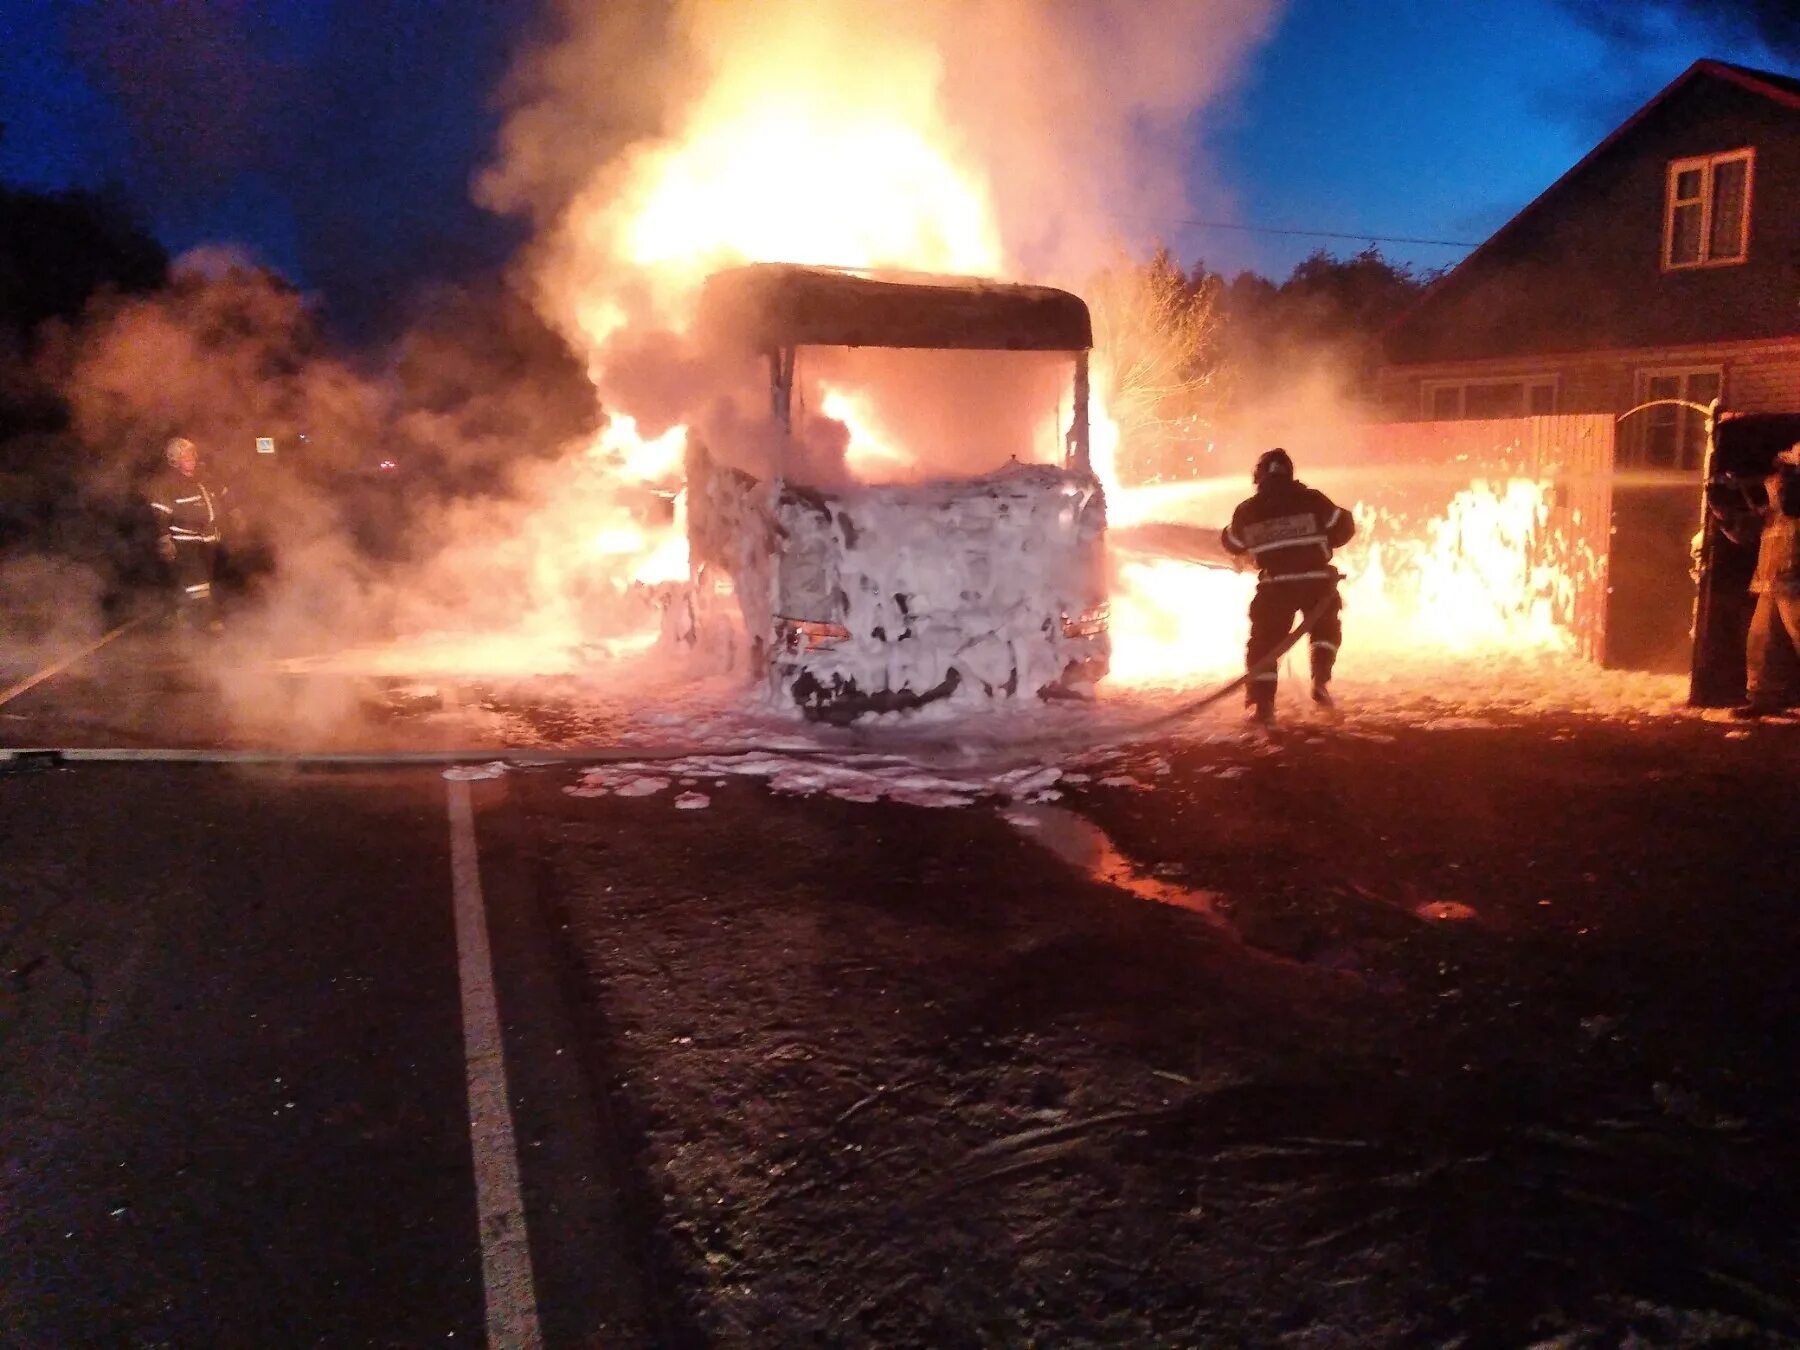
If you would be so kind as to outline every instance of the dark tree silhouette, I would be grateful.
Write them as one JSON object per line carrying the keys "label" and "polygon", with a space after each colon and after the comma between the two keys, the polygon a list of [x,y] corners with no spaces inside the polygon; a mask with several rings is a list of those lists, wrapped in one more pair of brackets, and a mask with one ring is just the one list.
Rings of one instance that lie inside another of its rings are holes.
{"label": "dark tree silhouette", "polygon": [[1352,376],[1362,375],[1379,359],[1380,333],[1436,278],[1390,262],[1373,247],[1346,259],[1317,252],[1300,262],[1280,285],[1252,273],[1240,273],[1224,291],[1227,343],[1232,359],[1241,367],[1279,368],[1311,353],[1330,352]]}
{"label": "dark tree silhouette", "polygon": [[22,338],[48,318],[75,318],[93,295],[105,288],[130,293],[152,291],[166,282],[168,255],[130,210],[122,196],[115,191],[40,193],[0,184],[0,325]]}

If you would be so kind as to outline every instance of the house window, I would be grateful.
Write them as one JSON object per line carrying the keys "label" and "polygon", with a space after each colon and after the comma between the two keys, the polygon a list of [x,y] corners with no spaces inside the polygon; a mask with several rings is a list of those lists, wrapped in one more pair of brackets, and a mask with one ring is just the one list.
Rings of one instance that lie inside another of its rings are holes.
{"label": "house window", "polygon": [[[1705,415],[1694,408],[1669,402],[1646,408],[1629,420],[1634,424],[1624,443],[1627,461],[1635,466],[1683,471],[1701,469],[1705,452]],[[1635,380],[1638,406],[1660,400],[1678,400],[1686,404],[1708,405],[1721,395],[1723,374],[1718,366],[1694,369],[1639,371]]]}
{"label": "house window", "polygon": [[1754,149],[1742,149],[1722,154],[1677,160],[1668,165],[1662,264],[1666,270],[1743,262],[1747,258]]}
{"label": "house window", "polygon": [[1557,401],[1557,381],[1554,375],[1522,378],[1427,382],[1422,389],[1423,414],[1430,420],[1494,419],[1554,414]]}

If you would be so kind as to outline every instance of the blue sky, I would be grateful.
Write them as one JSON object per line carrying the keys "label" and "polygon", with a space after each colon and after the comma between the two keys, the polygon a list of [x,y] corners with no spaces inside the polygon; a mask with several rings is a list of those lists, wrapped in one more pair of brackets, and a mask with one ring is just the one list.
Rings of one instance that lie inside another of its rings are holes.
{"label": "blue sky", "polygon": [[[1655,17],[1629,42],[1601,37],[1556,0],[1291,0],[1270,42],[1255,56],[1234,97],[1209,116],[1211,153],[1230,197],[1210,210],[1204,174],[1193,185],[1196,216],[1275,226],[1480,242],[1666,83],[1702,55],[1779,69],[1777,59],[1759,44],[1674,17]],[[1363,246],[1359,241],[1260,236],[1241,232],[1170,227],[1171,243],[1181,255],[1230,272],[1246,266],[1279,277],[1316,247],[1347,254]],[[1383,243],[1387,256],[1428,268],[1454,264],[1465,250]]]}
{"label": "blue sky", "polygon": [[[155,230],[175,250],[220,237],[244,242],[271,264],[325,295],[335,310],[379,307],[420,277],[495,264],[518,242],[516,231],[468,202],[468,176],[487,154],[494,128],[489,95],[536,0],[227,0],[181,10],[218,16],[200,37],[147,16],[170,11],[135,0],[0,0],[0,179],[50,188],[115,181],[142,204]],[[1480,241],[1638,106],[1700,55],[1793,69],[1731,24],[1693,20],[1711,0],[1646,0],[1615,11],[1594,0],[1289,0],[1270,39],[1247,64],[1231,94],[1206,111],[1191,189],[1194,218],[1288,228]],[[1366,241],[1252,234],[1171,223],[1156,226],[1184,260],[1281,276],[1314,248],[1352,254]],[[1460,249],[1383,243],[1389,257],[1425,268],[1455,263]],[[141,76],[178,60],[198,92]],[[163,128],[162,160],[145,153],[144,118]],[[139,90],[135,133],[118,90]]]}

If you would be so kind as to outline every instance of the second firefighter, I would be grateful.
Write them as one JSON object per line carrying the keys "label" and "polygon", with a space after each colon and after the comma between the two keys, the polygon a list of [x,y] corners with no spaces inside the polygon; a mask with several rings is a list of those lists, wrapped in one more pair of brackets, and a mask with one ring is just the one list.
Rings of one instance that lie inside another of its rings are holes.
{"label": "second firefighter", "polygon": [[218,500],[224,489],[210,489],[199,479],[199,452],[193,441],[177,436],[165,445],[165,468],[148,484],[147,502],[156,519],[158,553],[171,570],[177,593],[177,619],[185,625],[218,626],[213,586],[220,541]]}
{"label": "second firefighter", "polygon": [[1248,708],[1259,721],[1272,721],[1278,676],[1272,656],[1300,618],[1318,614],[1309,632],[1313,700],[1328,707],[1331,702],[1328,687],[1342,638],[1340,572],[1331,564],[1332,552],[1354,536],[1353,517],[1321,492],[1296,480],[1291,456],[1278,447],[1261,455],[1253,472],[1255,494],[1238,505],[1221,539],[1227,552],[1251,559],[1259,571],[1258,586],[1249,608],[1250,632],[1246,651]]}

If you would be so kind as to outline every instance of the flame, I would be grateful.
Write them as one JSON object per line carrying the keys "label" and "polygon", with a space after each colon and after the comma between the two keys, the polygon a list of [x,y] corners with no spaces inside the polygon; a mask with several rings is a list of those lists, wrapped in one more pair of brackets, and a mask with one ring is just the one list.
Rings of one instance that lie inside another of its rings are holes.
{"label": "flame", "polygon": [[[541,260],[540,297],[604,388],[618,335],[637,328],[683,332],[699,282],[720,266],[769,260],[1006,276],[1014,262],[995,202],[1004,164],[979,162],[946,106],[940,46],[907,26],[906,7],[883,8],[882,39],[871,40],[864,6],[712,3],[678,8],[703,75],[693,96],[669,118],[664,136],[638,144],[594,176],[569,204]],[[619,650],[631,649],[656,622],[643,596],[688,577],[684,498],[679,494],[685,426],[646,436],[630,414],[613,409],[601,431],[528,493],[529,520],[484,559],[486,583],[518,607],[520,641],[568,650],[592,644],[598,626]],[[1540,559],[1546,508],[1542,485],[1522,481],[1470,486],[1428,518],[1402,517],[1368,502],[1356,504],[1360,538],[1346,554],[1349,654],[1484,648],[1566,650],[1567,579]],[[1114,570],[1112,686],[1181,681],[1240,667],[1251,577],[1170,559],[1121,560]],[[1090,408],[1090,453],[1114,523],[1176,519],[1217,527],[1234,496],[1127,486],[1119,480],[1121,428],[1105,407],[1105,353],[1096,353]],[[818,410],[846,427],[849,471],[868,480],[897,477],[911,461],[904,440],[878,424],[872,401],[855,387],[823,387]],[[1056,427],[1043,458],[1061,448]]]}
{"label": "flame", "polygon": [[1346,600],[1359,613],[1370,644],[1398,652],[1426,650],[1463,654],[1490,648],[1522,652],[1563,652],[1575,645],[1565,619],[1573,600],[1573,581],[1565,570],[1549,561],[1544,547],[1549,523],[1548,484],[1520,478],[1500,483],[1479,480],[1455,494],[1445,511],[1427,520],[1421,529],[1409,530],[1389,513],[1357,507],[1359,532],[1365,537],[1350,584],[1345,587]]}
{"label": "flame", "polygon": [[1171,559],[1123,563],[1115,567],[1112,600],[1112,659],[1109,683],[1123,686],[1179,683],[1195,676],[1222,674],[1240,659],[1247,630],[1248,580],[1237,573]]}
{"label": "flame", "polygon": [[[1438,659],[1490,651],[1560,655],[1576,648],[1570,622],[1575,586],[1570,567],[1558,558],[1551,527],[1548,483],[1519,478],[1501,481],[1479,480],[1456,492],[1440,510],[1420,514],[1353,503],[1358,535],[1336,559],[1344,577],[1346,637],[1339,669],[1385,671],[1410,658]],[[1164,684],[1228,675],[1242,666],[1252,574],[1165,559],[1120,562],[1114,570],[1112,683],[1120,686]],[[1118,489],[1125,518],[1218,523],[1218,492],[1177,494],[1159,487]]]}
{"label": "flame", "polygon": [[624,293],[649,291],[655,322],[683,328],[699,281],[721,267],[750,261],[895,268],[991,275],[1004,271],[1007,260],[986,175],[962,153],[941,101],[942,61],[930,44],[914,40],[872,45],[856,7],[712,3],[687,11],[692,41],[710,76],[665,139],[635,148],[621,178],[604,175],[576,200],[561,228],[569,269],[581,282],[564,302],[573,327],[597,358],[609,337],[629,323],[633,305]]}
{"label": "flame", "polygon": [[860,480],[876,482],[911,463],[908,454],[877,429],[866,398],[854,391],[827,385],[819,404],[822,415],[844,424],[849,437],[846,458],[847,467]]}
{"label": "flame", "polygon": [[[785,261],[987,274],[1004,273],[1006,258],[985,175],[965,155],[941,105],[941,59],[929,41],[871,45],[857,7],[709,4],[692,6],[682,15],[707,78],[662,139],[637,145],[621,163],[596,176],[567,208],[539,279],[544,307],[576,343],[598,387],[606,385],[612,341],[628,329],[685,329],[699,283],[719,267],[750,261]],[[687,427],[678,425],[648,437],[629,410],[611,409],[600,432],[521,494],[524,527],[497,543],[450,549],[446,570],[476,575],[484,592],[504,593],[518,612],[512,623],[519,645],[535,649],[543,669],[567,668],[566,652],[591,647],[599,636],[629,646],[659,621],[643,597],[689,577],[684,497],[679,494]],[[903,469],[909,459],[854,389],[826,389],[821,410],[849,429],[849,466],[858,476],[883,477]],[[646,489],[656,489],[673,508],[660,516],[646,510]]]}
{"label": "flame", "polygon": [[627,227],[626,250],[630,262],[649,269],[673,265],[685,271],[745,260],[825,263],[842,266],[907,265],[942,271],[983,272],[996,270],[1001,253],[979,183],[960,171],[899,113],[885,110],[830,111],[818,91],[780,87],[785,72],[768,67],[746,88],[732,88],[702,102],[692,138],[648,163],[643,203]]}
{"label": "flame", "polygon": [[614,413],[592,443],[592,452],[612,459],[621,478],[634,483],[656,483],[674,481],[680,478],[687,428],[681,424],[672,426],[660,436],[647,440],[640,435],[636,419],[625,413]]}

